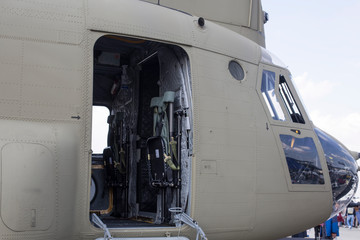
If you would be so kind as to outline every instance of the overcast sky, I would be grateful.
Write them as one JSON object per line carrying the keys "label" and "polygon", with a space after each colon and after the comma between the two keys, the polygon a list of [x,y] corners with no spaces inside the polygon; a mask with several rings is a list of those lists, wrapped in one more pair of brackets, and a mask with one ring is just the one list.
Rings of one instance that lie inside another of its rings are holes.
{"label": "overcast sky", "polygon": [[314,124],[336,137],[352,150],[360,151],[360,100],[359,96],[360,90],[360,31],[359,22],[360,0],[348,0],[344,1],[326,0],[309,1],[299,0],[262,0],[263,9],[269,13],[270,19],[265,28],[267,48],[281,59],[288,67],[292,73],[295,83]]}
{"label": "overcast sky", "polygon": [[[265,25],[266,47],[284,62],[292,73],[293,78],[310,116],[315,125],[329,133],[342,142],[351,150],[360,151],[360,31],[359,22],[360,0],[348,0],[344,1],[326,0],[307,1],[301,0],[262,0],[263,10],[269,13],[269,20]],[[356,196],[360,196],[359,190]]]}

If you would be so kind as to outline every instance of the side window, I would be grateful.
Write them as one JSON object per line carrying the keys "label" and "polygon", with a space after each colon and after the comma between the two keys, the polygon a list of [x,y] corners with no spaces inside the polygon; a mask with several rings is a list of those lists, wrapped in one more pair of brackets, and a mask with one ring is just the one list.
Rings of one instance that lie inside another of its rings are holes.
{"label": "side window", "polygon": [[280,104],[279,103],[275,90],[275,72],[264,70],[262,74],[262,78],[261,91],[267,106],[273,119],[276,120],[285,121],[285,117]]}
{"label": "side window", "polygon": [[108,108],[103,106],[93,106],[92,121],[92,149],[93,153],[98,154],[102,154],[104,149],[108,146],[107,140],[109,128],[109,126],[107,122],[107,119],[110,113]]}
{"label": "side window", "polygon": [[295,101],[288,85],[283,75],[280,75],[279,84],[279,91],[282,98],[285,104],[287,110],[293,122],[298,123],[305,124],[304,118],[303,117]]}
{"label": "side window", "polygon": [[287,164],[289,169],[291,180],[293,184],[324,184],[324,178],[320,161],[315,144],[313,138],[309,137],[301,138],[297,138],[290,135],[280,134],[280,138],[285,155]]}

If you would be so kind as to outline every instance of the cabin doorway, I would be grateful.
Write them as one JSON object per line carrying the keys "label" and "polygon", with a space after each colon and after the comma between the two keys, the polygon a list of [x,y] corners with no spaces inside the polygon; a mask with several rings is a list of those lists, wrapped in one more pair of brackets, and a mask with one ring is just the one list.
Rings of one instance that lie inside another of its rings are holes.
{"label": "cabin doorway", "polygon": [[[107,35],[98,39],[94,46],[93,63],[93,118],[92,139],[93,147],[90,189],[90,214],[95,213],[110,228],[138,226],[156,226],[173,225],[173,215],[168,209],[177,207],[186,211],[190,194],[190,184],[192,145],[192,112],[190,66],[188,56],[184,50],[178,46],[139,39],[130,38],[112,35]],[[100,118],[101,127],[97,126],[97,118]],[[102,139],[100,148],[97,143]]]}

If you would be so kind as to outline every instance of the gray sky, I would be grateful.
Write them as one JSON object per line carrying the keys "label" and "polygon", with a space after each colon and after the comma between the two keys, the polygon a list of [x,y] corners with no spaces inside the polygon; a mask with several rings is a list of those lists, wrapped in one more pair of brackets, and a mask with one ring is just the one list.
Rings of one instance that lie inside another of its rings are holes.
{"label": "gray sky", "polygon": [[[314,1],[296,0],[262,0],[263,10],[269,13],[270,20],[265,25],[265,31],[267,48],[281,59],[288,67],[291,72],[296,85],[311,118],[315,125],[329,133],[342,142],[351,150],[360,151],[360,39],[359,15],[360,11],[360,0],[337,1],[333,0],[318,0]],[[360,197],[360,189],[355,196]]]}

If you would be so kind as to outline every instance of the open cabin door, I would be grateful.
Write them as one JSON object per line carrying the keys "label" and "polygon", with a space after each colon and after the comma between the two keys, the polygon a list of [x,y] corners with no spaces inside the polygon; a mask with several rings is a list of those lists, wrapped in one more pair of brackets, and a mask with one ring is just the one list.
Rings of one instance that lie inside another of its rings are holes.
{"label": "open cabin door", "polygon": [[184,212],[188,211],[188,205],[190,189],[192,138],[192,120],[190,67],[188,55],[182,47],[141,39],[137,39],[114,35],[108,35],[92,32],[94,44],[93,53],[93,80],[92,87],[93,91],[92,102],[93,106],[103,106],[109,109],[108,116],[103,116],[107,126],[106,132],[107,136],[106,146],[100,151],[92,156],[90,203],[90,213],[96,213],[109,228],[159,225],[170,226],[174,224],[174,215],[168,209],[173,208],[180,208]]}

